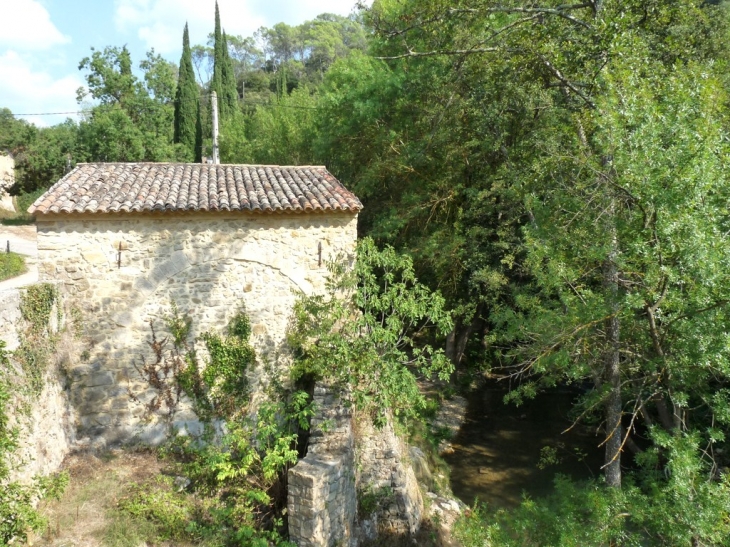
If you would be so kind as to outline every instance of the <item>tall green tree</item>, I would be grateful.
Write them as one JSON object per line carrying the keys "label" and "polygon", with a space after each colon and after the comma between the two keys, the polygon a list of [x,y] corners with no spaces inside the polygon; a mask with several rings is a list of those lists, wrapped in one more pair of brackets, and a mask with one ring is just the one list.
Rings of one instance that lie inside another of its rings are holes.
{"label": "tall green tree", "polygon": [[64,175],[68,164],[72,165],[85,159],[78,149],[79,129],[78,125],[70,119],[54,126],[40,128],[23,120],[16,119],[8,109],[0,109],[0,153],[10,153],[15,161],[14,184],[9,190],[11,194],[26,193],[48,187]]}
{"label": "tall green tree", "polygon": [[[707,4],[689,1],[670,5],[664,2],[593,2],[571,5],[550,2],[526,7],[522,2],[442,1],[382,2],[375,2],[371,15],[377,38],[375,50],[393,71],[408,71],[405,81],[428,69],[446,85],[443,119],[454,100],[463,118],[472,102],[442,76],[463,82],[483,104],[481,130],[487,135],[503,125],[490,108],[483,91],[470,83],[477,74],[488,74],[487,91],[501,67],[505,68],[504,95],[523,96],[532,113],[519,119],[520,128],[507,140],[498,140],[487,185],[466,187],[455,234],[467,234],[464,220],[494,199],[500,207],[524,211],[521,249],[511,260],[518,268],[508,299],[491,303],[490,324],[505,336],[501,340],[515,351],[501,353],[509,372],[526,380],[516,398],[557,382],[592,381],[594,388],[583,401],[582,412],[598,416],[606,436],[605,478],[609,486],[621,486],[621,453],[630,446],[637,419],[678,439],[694,431],[685,417],[691,407],[715,424],[721,407],[712,402],[717,388],[728,386],[727,358],[720,344],[722,320],[714,314],[723,314],[730,286],[721,266],[729,256],[722,236],[724,195],[728,186],[724,172],[724,99],[717,69],[723,59],[724,14]],[[449,139],[468,164],[474,164],[472,132]],[[428,202],[416,194],[387,187],[385,191],[408,198],[414,211]],[[711,355],[716,387],[695,363]],[[420,148],[423,157],[440,155],[428,142],[439,135],[437,127]],[[495,263],[488,246],[478,249],[486,265]],[[499,114],[509,119],[523,108],[518,104]],[[397,135],[393,146],[405,150],[408,142]],[[686,329],[693,334],[683,339],[673,329]],[[415,179],[431,179],[421,171],[413,174]],[[705,430],[704,439],[712,445],[714,436]],[[711,296],[703,286],[716,289]]]}
{"label": "tall green tree", "polygon": [[223,51],[224,55],[222,69],[222,93],[220,101],[223,103],[223,111],[227,117],[233,116],[239,111],[237,81],[232,61],[230,55],[227,36],[224,31],[222,38],[223,42]]}
{"label": "tall green tree", "polygon": [[186,22],[183,35],[183,49],[180,62],[179,73],[175,98],[174,123],[174,142],[182,144],[190,152],[190,156],[197,162],[201,162],[202,152],[202,130],[200,120],[200,105],[199,101],[200,95],[199,89],[195,80],[190,47],[188,27]]}
{"label": "tall green tree", "polygon": [[92,56],[81,60],[80,69],[86,69],[87,89],[80,89],[77,93],[78,100],[83,101],[88,95],[100,103],[88,110],[79,127],[79,154],[91,161],[164,161],[189,158],[189,154],[173,142],[174,99],[176,67],[151,50],[140,64],[145,80],[138,79],[131,71],[131,60],[125,48],[107,47],[102,51],[93,51]]}
{"label": "tall green tree", "polygon": [[216,1],[215,8],[215,15],[213,73],[210,84],[210,92],[216,91],[221,122],[225,122],[238,112],[238,95],[235,74],[228,49],[227,38],[221,28],[219,7]]}

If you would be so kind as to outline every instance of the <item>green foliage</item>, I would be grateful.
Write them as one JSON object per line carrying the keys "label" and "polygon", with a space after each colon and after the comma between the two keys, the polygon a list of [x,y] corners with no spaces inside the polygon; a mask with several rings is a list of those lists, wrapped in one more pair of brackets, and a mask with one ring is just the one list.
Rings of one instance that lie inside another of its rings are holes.
{"label": "green foliage", "polygon": [[4,153],[9,152],[14,155],[36,135],[38,129],[24,120],[16,119],[8,108],[0,108],[0,150]]}
{"label": "green foliage", "polygon": [[90,157],[102,161],[119,161],[128,162],[141,161],[145,159],[145,151],[143,136],[134,122],[124,110],[117,105],[106,106],[102,105],[93,110],[90,117],[81,123],[80,132],[81,140],[84,146],[84,152]]}
{"label": "green foliage", "polygon": [[418,278],[430,287],[439,288],[454,314],[454,338],[463,339],[462,350],[448,355],[457,364],[468,351],[466,342],[473,338],[478,354],[469,357],[472,364],[490,362],[491,352],[484,352],[482,343],[489,308],[508,297],[511,280],[516,280],[515,256],[519,251],[519,223],[522,207],[505,190],[504,177],[499,173],[508,149],[531,126],[540,99],[512,86],[521,71],[503,58],[485,63],[467,58],[460,78],[454,78],[449,61],[435,57],[407,63],[387,63],[369,56],[355,54],[333,65],[326,76],[317,116],[319,127],[315,149],[317,156],[325,159],[328,167],[362,199],[365,207],[359,218],[360,230],[382,244],[390,244],[413,257]]}
{"label": "green foliage", "polygon": [[10,417],[8,413],[8,405],[11,395],[10,386],[7,380],[7,371],[10,364],[6,349],[6,343],[0,339],[0,481],[5,480],[9,471],[6,459],[8,453],[15,449],[17,445],[17,428],[10,429],[9,426]]}
{"label": "green foliage", "polygon": [[194,518],[195,506],[187,496],[178,494],[174,489],[174,477],[164,476],[158,476],[152,484],[134,484],[118,503],[118,508],[134,517],[144,519],[153,523],[156,529],[154,541],[179,540],[190,539],[187,530],[188,522]]}
{"label": "green foliage", "polygon": [[202,153],[202,138],[200,120],[200,108],[199,99],[200,91],[196,83],[193,69],[187,22],[183,34],[183,49],[180,63],[174,109],[174,134],[173,139],[175,143],[180,143],[190,152],[189,157],[199,163]]}
{"label": "green foliage", "polygon": [[237,122],[239,118],[238,93],[236,79],[230,56],[226,34],[221,29],[220,15],[217,1],[215,7],[215,14],[213,70],[213,74],[210,84],[210,91],[217,93],[221,124],[222,128],[232,119]]}
{"label": "green foliage", "polygon": [[115,511],[110,517],[104,532],[103,540],[106,547],[137,547],[145,542],[150,538],[156,537],[157,533],[157,527],[151,522],[141,518],[137,518],[126,512],[120,511]]}
{"label": "green foliage", "polygon": [[[0,543],[6,545],[27,540],[30,532],[38,532],[44,529],[46,525],[46,519],[33,507],[39,498],[45,497],[46,491],[37,484],[29,486],[15,482],[5,482],[1,476],[0,481],[2,485],[0,492]],[[60,475],[54,487],[55,492],[62,491],[68,481],[68,475]]]}
{"label": "green foliage", "polygon": [[131,71],[131,56],[125,45],[122,49],[115,47],[107,47],[102,51],[98,51],[92,48],[92,56],[83,58],[79,64],[79,70],[86,70],[90,72],[86,75],[87,89],[81,88],[77,91],[77,99],[80,103],[89,95],[104,105],[115,104],[126,104],[133,99],[134,95],[139,92],[140,84]]}
{"label": "green foliage", "polygon": [[[282,501],[281,479],[288,467],[297,461],[298,453],[296,449],[297,427],[307,423],[312,411],[307,394],[295,394],[288,399],[284,393],[276,393],[278,400],[271,398],[259,407],[254,417],[238,413],[226,419],[226,432],[214,442],[204,442],[188,437],[176,437],[163,451],[176,462],[177,473],[191,480],[189,488],[200,502],[193,513],[188,513],[186,525],[177,527],[185,530],[189,538],[199,538],[218,545],[289,545],[281,535],[283,522],[281,513]],[[137,503],[152,517],[157,501],[137,499]],[[165,520],[172,518],[162,504],[158,510],[166,513]]]}
{"label": "green foliage", "polygon": [[28,193],[22,193],[16,196],[15,199],[16,208],[20,216],[24,216],[27,218],[32,218],[27,216],[27,211],[32,204],[47,190],[43,187],[35,190],[35,191]]}
{"label": "green foliage", "polygon": [[[51,127],[37,129],[33,138],[29,139],[15,154],[16,182],[10,190],[12,194],[17,194],[35,193],[39,190],[46,189],[64,175],[68,164],[73,165],[77,160],[72,160],[78,148],[78,124],[70,119],[65,122]],[[28,207],[18,206],[18,211],[24,214]]]}
{"label": "green foliage", "polygon": [[291,165],[312,164],[315,160],[312,144],[316,137],[317,99],[307,87],[301,87],[292,91],[290,95],[283,95],[271,104],[257,107],[247,120],[246,127],[247,142],[245,147],[234,148],[224,138],[221,143],[224,158],[230,161],[242,161],[278,165]]}
{"label": "green foliage", "polygon": [[441,350],[435,349],[424,340],[444,335],[451,327],[451,319],[444,307],[443,298],[417,281],[410,258],[397,254],[390,246],[379,251],[371,239],[360,240],[357,249],[357,261],[351,270],[343,263],[330,264],[330,276],[327,294],[300,298],[295,306],[295,319],[287,339],[296,352],[296,363],[292,371],[293,379],[307,375],[351,390],[356,407],[369,411],[381,424],[389,411],[402,419],[415,417],[425,403],[416,383],[416,373],[448,379],[452,368]]}
{"label": "green foliage", "polygon": [[22,255],[11,252],[12,253],[0,253],[0,281],[18,276],[26,271],[25,261]]}
{"label": "green foliage", "polygon": [[36,478],[33,484],[22,484],[9,480],[11,469],[8,459],[18,446],[19,429],[10,427],[9,405],[11,398],[11,390],[16,391],[18,386],[11,386],[8,379],[10,367],[9,358],[5,349],[5,342],[0,340],[0,544],[6,545],[27,540],[29,532],[42,530],[46,524],[44,518],[34,509],[37,500],[47,497],[58,499],[68,483],[68,474],[62,473],[55,476]]}
{"label": "green foliage", "polygon": [[[170,390],[181,389],[190,397],[197,414],[205,423],[205,432],[200,439],[188,435],[174,436],[162,450],[162,454],[169,458],[176,474],[190,479],[186,489],[196,496],[193,503],[185,492],[171,492],[169,481],[153,488],[143,485],[135,489],[119,506],[122,511],[135,517],[143,517],[154,523],[159,539],[194,540],[216,545],[289,545],[282,537],[282,481],[288,467],[296,462],[298,457],[297,442],[299,430],[308,428],[313,411],[308,395],[303,392],[287,393],[274,376],[264,400],[254,409],[250,409],[247,374],[256,363],[256,355],[248,340],[251,333],[250,320],[244,311],[237,312],[230,321],[226,335],[208,332],[198,338],[205,344],[208,357],[203,367],[190,339],[192,319],[181,314],[173,303],[171,316],[165,321],[175,343],[170,355],[164,355],[164,346],[158,346],[159,356],[156,367],[160,370],[170,362],[180,363],[168,377],[178,386],[168,386]],[[146,374],[145,379],[159,378],[161,374]]]}
{"label": "green foliage", "polygon": [[79,126],[79,144],[77,156],[94,161],[171,161],[188,157],[189,153],[183,146],[173,144],[174,94],[176,87],[174,66],[152,51],[148,52],[140,67],[144,74],[144,83],[131,72],[131,58],[126,48],[107,47],[101,52],[92,50],[92,56],[82,59],[79,68],[88,71],[86,78],[88,89],[79,89],[77,99],[81,102],[88,95],[101,103],[92,109]]}
{"label": "green foliage", "polygon": [[191,326],[191,319],[181,315],[173,303],[172,316],[167,319],[166,323],[173,336],[176,354],[174,358],[183,361],[175,380],[192,401],[197,415],[205,419],[224,419],[244,410],[248,403],[248,383],[246,374],[256,363],[256,355],[248,340],[251,331],[249,319],[243,310],[236,313],[229,323],[228,334],[224,336],[209,332],[203,333],[200,337],[206,348],[208,358],[204,366],[199,363],[197,354],[188,339]]}
{"label": "green foliage", "polygon": [[22,318],[30,324],[31,328],[35,331],[47,331],[49,325],[54,304],[58,304],[58,291],[56,287],[49,283],[42,283],[29,286],[23,292],[21,296],[20,309]]}
{"label": "green foliage", "polygon": [[171,314],[165,318],[165,324],[173,337],[174,345],[179,348],[185,348],[187,345],[191,330],[192,324],[192,318],[181,314],[174,300],[171,304]]}
{"label": "green foliage", "polygon": [[[34,192],[40,188],[47,188],[64,174],[66,163],[78,146],[78,125],[70,120],[52,127],[38,128],[22,120],[15,119],[11,111],[5,108],[0,110],[0,154],[8,152],[13,156],[15,162],[14,183],[10,188],[10,194],[15,195]],[[21,214],[25,213],[27,206],[19,206],[18,210]]]}
{"label": "green foliage", "polygon": [[393,489],[388,486],[373,489],[372,484],[369,489],[358,492],[358,499],[357,504],[359,516],[364,519],[368,518],[379,509],[381,509],[392,503],[394,496]]}
{"label": "green foliage", "polygon": [[48,367],[56,346],[57,336],[50,331],[51,315],[56,305],[58,319],[61,314],[57,288],[53,284],[43,283],[29,286],[21,293],[20,313],[27,326],[23,329],[20,338],[20,344],[13,355],[20,365],[25,376],[25,384],[22,388],[32,397],[39,396],[43,388]]}
{"label": "green foliage", "polygon": [[608,488],[601,480],[578,484],[562,476],[556,476],[554,493],[546,499],[533,500],[526,497],[518,509],[493,511],[477,503],[471,513],[461,518],[455,529],[455,535],[464,546],[512,547],[536,545],[588,547],[618,544],[629,546],[700,545],[726,545],[730,538],[730,522],[727,517],[730,506],[730,484],[726,477],[715,477],[706,463],[697,457],[697,435],[671,438],[667,447],[668,458],[665,469],[645,464],[631,475],[622,489]]}
{"label": "green foliage", "polygon": [[221,112],[223,117],[230,118],[239,112],[237,84],[228,45],[228,40],[224,31],[222,37],[222,50],[223,54],[221,70],[221,81],[222,85],[220,99],[222,106]]}

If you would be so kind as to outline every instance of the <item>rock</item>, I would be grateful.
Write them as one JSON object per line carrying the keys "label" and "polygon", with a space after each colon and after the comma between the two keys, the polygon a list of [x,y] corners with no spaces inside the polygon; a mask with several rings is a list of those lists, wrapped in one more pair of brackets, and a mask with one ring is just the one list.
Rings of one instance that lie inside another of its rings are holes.
{"label": "rock", "polygon": [[439,444],[438,448],[439,454],[450,454],[454,453],[455,450],[451,442],[445,441],[441,441]]}
{"label": "rock", "polygon": [[433,480],[431,471],[430,470],[427,458],[421,449],[412,445],[409,449],[409,454],[412,467],[418,481],[426,486],[430,486]]}
{"label": "rock", "polygon": [[177,491],[178,492],[182,492],[188,487],[191,482],[187,477],[181,476],[175,476],[173,483]]}

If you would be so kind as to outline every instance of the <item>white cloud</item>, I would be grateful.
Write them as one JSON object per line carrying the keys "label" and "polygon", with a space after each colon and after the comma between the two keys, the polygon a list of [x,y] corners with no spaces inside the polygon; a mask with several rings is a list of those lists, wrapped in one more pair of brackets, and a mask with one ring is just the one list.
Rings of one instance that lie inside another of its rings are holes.
{"label": "white cloud", "polygon": [[[189,24],[191,43],[205,43],[214,26],[214,0],[115,0],[115,22],[119,31],[126,32],[136,29],[137,35],[149,48],[153,47],[162,54],[179,53],[182,45],[182,33],[185,22]],[[222,16],[223,25],[227,33],[247,35],[251,34],[259,27],[265,24],[265,20],[260,16],[251,13],[246,3],[238,0],[219,0],[219,6]]]}
{"label": "white cloud", "polygon": [[[188,22],[192,44],[205,43],[214,26],[214,10],[215,0],[115,0],[115,23],[119,31],[126,32],[136,30],[138,37],[145,43],[147,48],[153,47],[162,54],[180,53],[184,23]],[[347,15],[351,12],[357,0],[250,0],[245,2],[241,0],[218,0],[222,24],[227,34],[247,36],[252,35],[260,26],[273,26],[276,22],[284,21],[290,24],[298,24],[325,12]],[[369,5],[372,0],[365,0]]]}
{"label": "white cloud", "polygon": [[11,47],[17,51],[35,51],[44,50],[54,46],[70,42],[70,38],[62,34],[51,21],[48,11],[37,0],[0,0],[0,11],[3,15],[2,29],[0,33],[0,46]]}
{"label": "white cloud", "polygon": [[[255,0],[253,5],[257,6],[257,10],[267,14],[267,19],[271,19],[267,26],[271,26],[279,21],[283,21],[292,25],[299,24],[307,20],[310,20],[323,13],[334,13],[340,15],[349,15],[358,0]],[[372,0],[363,3],[370,5]]]}
{"label": "white cloud", "polygon": [[[34,69],[30,59],[21,55],[14,51],[10,50],[0,54],[0,96],[4,100],[0,107],[10,108],[15,114],[77,111],[78,107],[75,101],[75,92],[83,83],[75,74],[59,78],[55,78],[47,72]],[[46,126],[61,122],[67,118],[76,116],[64,114],[53,116],[20,116],[40,126]]]}

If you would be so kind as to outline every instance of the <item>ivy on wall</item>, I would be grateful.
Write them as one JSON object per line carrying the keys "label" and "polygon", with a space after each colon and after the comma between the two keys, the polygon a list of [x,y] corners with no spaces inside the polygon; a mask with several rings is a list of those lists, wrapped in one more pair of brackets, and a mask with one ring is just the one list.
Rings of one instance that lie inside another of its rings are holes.
{"label": "ivy on wall", "polygon": [[[21,345],[12,355],[7,351],[5,342],[0,339],[0,545],[26,542],[29,532],[43,530],[47,521],[35,510],[34,503],[40,499],[50,497],[58,499],[68,483],[68,474],[64,473],[47,477],[35,477],[32,484],[24,484],[11,480],[12,456],[18,447],[20,429],[12,423],[10,411],[14,392],[40,394],[42,388],[49,356],[55,343],[50,336],[43,337],[40,333],[48,331],[51,310],[59,297],[53,285],[36,285],[28,288],[21,301],[21,314],[28,323],[28,328],[21,334]],[[19,384],[16,380],[17,374],[11,362],[11,357],[20,364],[24,374],[24,381]],[[27,403],[23,409],[30,409]]]}

